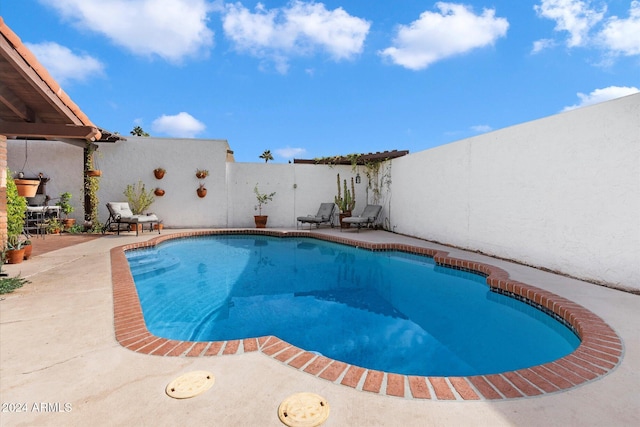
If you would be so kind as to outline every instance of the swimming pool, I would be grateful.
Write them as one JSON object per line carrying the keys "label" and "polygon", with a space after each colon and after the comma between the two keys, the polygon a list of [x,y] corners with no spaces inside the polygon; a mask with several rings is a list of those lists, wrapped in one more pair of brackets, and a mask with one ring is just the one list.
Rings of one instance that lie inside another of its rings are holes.
{"label": "swimming pool", "polygon": [[[258,354],[297,371],[301,374],[364,392],[403,398],[425,400],[455,400],[512,399],[561,392],[606,376],[620,364],[624,353],[622,341],[616,332],[599,316],[581,305],[549,291],[512,278],[507,271],[486,262],[457,258],[442,250],[431,248],[425,242],[377,232],[366,233],[366,240],[354,234],[333,233],[329,230],[309,231],[239,229],[235,230],[213,230],[172,232],[116,247],[111,250],[115,338],[119,344],[130,351],[154,357],[209,358]],[[192,237],[235,234],[249,234],[279,237],[309,237],[377,251],[395,250],[432,257],[438,265],[479,273],[486,276],[486,282],[492,290],[529,303],[570,324],[581,339],[579,347],[572,353],[555,361],[528,368],[487,375],[441,377],[404,375],[364,368],[335,360],[304,350],[274,336],[223,341],[190,341],[162,338],[150,333],[144,319],[137,290],[125,254],[135,250],[157,247],[160,243]],[[227,375],[243,375],[231,370]]]}
{"label": "swimming pool", "polygon": [[493,374],[525,368],[553,361],[574,351],[581,342],[573,330],[535,307],[491,290],[484,275],[438,266],[433,258],[394,250],[376,252],[305,237],[286,238],[257,235],[218,235],[170,241],[151,248],[127,252],[128,258],[135,281],[147,327],[154,335],[174,340],[195,341],[225,341],[272,335],[303,349],[364,368],[407,375],[436,376],[463,376]]}

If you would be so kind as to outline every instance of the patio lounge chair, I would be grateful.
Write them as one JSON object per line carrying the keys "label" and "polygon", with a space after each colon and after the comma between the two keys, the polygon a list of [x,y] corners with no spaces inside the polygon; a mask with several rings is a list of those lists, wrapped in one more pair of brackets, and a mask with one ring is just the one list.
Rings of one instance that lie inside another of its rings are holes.
{"label": "patio lounge chair", "polygon": [[382,207],[381,205],[367,205],[364,209],[360,216],[355,216],[343,218],[341,222],[349,224],[357,225],[358,233],[361,227],[366,226],[372,225],[376,222],[377,218],[381,211]]}
{"label": "patio lounge chair", "polygon": [[308,223],[311,230],[311,224],[316,224],[316,227],[318,227],[323,223],[329,222],[332,228],[334,227],[333,220],[335,207],[335,203],[331,202],[332,203],[321,203],[319,210],[315,216],[305,216],[297,217],[297,227],[299,223]]}
{"label": "patio lounge chair", "polygon": [[[129,204],[126,202],[108,202],[106,205],[110,213],[109,217],[102,230],[103,233],[114,228],[114,225],[117,230],[118,236],[120,232],[120,225],[124,224],[128,226],[132,223],[136,225],[136,236],[138,236],[140,227],[144,232],[144,224],[148,223],[150,227],[149,230],[153,231],[153,224],[159,224],[160,221],[155,214],[145,215],[134,215],[131,210]],[[158,234],[160,234],[160,227],[158,227]],[[139,223],[141,227],[137,226]]]}

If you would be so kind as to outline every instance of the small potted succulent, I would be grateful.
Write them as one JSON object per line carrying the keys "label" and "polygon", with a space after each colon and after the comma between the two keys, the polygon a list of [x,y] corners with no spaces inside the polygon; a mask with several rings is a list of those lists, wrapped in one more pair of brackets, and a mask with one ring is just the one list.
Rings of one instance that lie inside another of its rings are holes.
{"label": "small potted succulent", "polygon": [[199,179],[203,179],[207,177],[209,175],[209,171],[205,169],[197,169],[196,173],[196,177]]}
{"label": "small potted succulent", "polygon": [[163,178],[166,172],[165,168],[159,167],[155,169],[154,170],[154,174],[155,178],[159,180]]}
{"label": "small potted succulent", "polygon": [[198,187],[197,192],[198,197],[203,198],[206,196],[207,192],[207,190],[204,183],[202,182],[201,182]]}

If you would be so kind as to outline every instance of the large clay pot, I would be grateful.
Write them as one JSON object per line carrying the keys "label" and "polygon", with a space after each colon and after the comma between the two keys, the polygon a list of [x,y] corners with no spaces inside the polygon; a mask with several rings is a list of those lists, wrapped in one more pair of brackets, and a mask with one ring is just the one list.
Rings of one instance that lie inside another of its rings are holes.
{"label": "large clay pot", "polygon": [[265,228],[267,223],[268,216],[264,215],[255,215],[254,218],[256,226],[256,228]]}
{"label": "large clay pot", "polygon": [[25,244],[23,247],[24,251],[24,255],[23,256],[24,260],[28,260],[31,257],[33,246],[32,244]]}
{"label": "large clay pot", "polygon": [[38,180],[18,179],[14,179],[15,184],[16,184],[19,196],[28,197],[33,197],[36,195],[37,191],[40,181]]}
{"label": "large clay pot", "polygon": [[339,214],[339,216],[340,224],[341,228],[350,228],[350,224],[348,223],[343,223],[343,218],[350,217],[352,216],[350,211],[346,211],[344,212]]}
{"label": "large clay pot", "polygon": [[73,218],[67,218],[62,220],[63,226],[64,226],[64,230],[68,230],[74,225],[76,220]]}
{"label": "large clay pot", "polygon": [[15,249],[7,250],[6,253],[6,262],[10,264],[16,264],[21,263],[24,259],[24,257],[25,249],[23,248],[19,249]]}

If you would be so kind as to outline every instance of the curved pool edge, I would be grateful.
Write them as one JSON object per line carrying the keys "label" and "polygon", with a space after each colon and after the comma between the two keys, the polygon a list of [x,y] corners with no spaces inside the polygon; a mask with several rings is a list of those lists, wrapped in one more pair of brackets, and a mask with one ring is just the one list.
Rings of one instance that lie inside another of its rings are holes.
{"label": "curved pool edge", "polygon": [[[621,338],[602,318],[578,304],[556,294],[510,278],[506,271],[490,264],[451,257],[445,251],[399,243],[373,243],[359,241],[344,237],[304,231],[283,231],[264,229],[214,230],[185,232],[162,235],[147,241],[119,246],[111,249],[111,264],[114,306],[114,326],[116,339],[123,347],[138,353],[168,357],[204,357],[259,352],[290,367],[325,380],[362,391],[395,397],[414,399],[464,401],[516,399],[546,395],[569,390],[605,376],[620,364],[623,356],[623,346]],[[367,369],[335,360],[300,349],[274,336],[225,341],[201,342],[172,340],[155,336],[147,330],[137,292],[125,254],[127,250],[151,247],[168,240],[190,237],[225,234],[249,234],[279,237],[308,237],[377,251],[396,250],[433,257],[436,264],[482,274],[491,289],[522,300],[562,320],[577,333],[581,340],[579,347],[569,355],[548,363],[528,368],[496,374],[461,377],[425,377],[390,373]]]}

